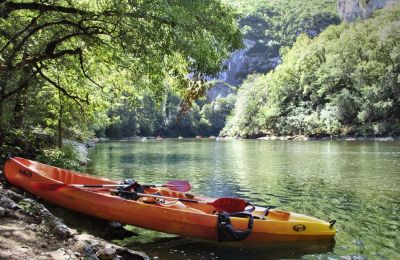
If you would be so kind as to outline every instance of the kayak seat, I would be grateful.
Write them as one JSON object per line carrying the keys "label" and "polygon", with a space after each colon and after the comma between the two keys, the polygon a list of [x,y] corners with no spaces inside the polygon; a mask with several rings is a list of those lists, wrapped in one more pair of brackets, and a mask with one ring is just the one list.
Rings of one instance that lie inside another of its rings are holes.
{"label": "kayak seat", "polygon": [[284,221],[288,221],[290,216],[290,213],[285,211],[275,210],[271,210],[268,215],[268,219],[275,220]]}
{"label": "kayak seat", "polygon": [[169,191],[164,189],[160,189],[159,192],[161,195],[162,196],[172,197],[177,198],[186,198],[186,195],[184,193],[173,191]]}
{"label": "kayak seat", "polygon": [[179,201],[175,201],[177,202],[166,204],[159,204],[163,207],[171,208],[175,209],[182,210],[189,212],[200,213],[204,213],[203,211],[190,207],[186,205]]}
{"label": "kayak seat", "polygon": [[139,201],[150,204],[155,204],[157,202],[155,198],[147,197],[141,197],[143,198],[139,198]]}

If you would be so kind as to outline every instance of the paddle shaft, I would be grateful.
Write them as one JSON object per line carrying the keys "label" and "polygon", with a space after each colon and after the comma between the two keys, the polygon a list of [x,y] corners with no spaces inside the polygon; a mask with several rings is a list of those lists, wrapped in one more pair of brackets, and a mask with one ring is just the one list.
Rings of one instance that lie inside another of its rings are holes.
{"label": "paddle shaft", "polygon": [[215,208],[219,212],[225,211],[229,213],[238,212],[244,211],[247,206],[250,205],[247,201],[237,198],[219,198],[212,202],[203,201],[199,200],[187,199],[173,197],[150,194],[147,194],[129,191],[114,190],[111,192],[122,194],[130,194],[135,195],[141,197],[149,197],[158,199],[162,199],[173,200],[183,202],[203,204],[209,205]]}
{"label": "paddle shaft", "polygon": [[105,184],[96,183],[92,184],[87,184],[79,183],[75,184],[57,183],[45,183],[47,182],[41,183],[41,182],[31,184],[34,188],[39,190],[54,191],[65,188],[97,188],[118,187],[122,187],[127,188],[132,186],[140,186],[144,188],[155,187],[166,187],[169,189],[181,192],[185,192],[190,191],[191,187],[189,183],[190,182],[178,180],[172,180],[164,184],[146,184],[142,185],[133,183],[109,184],[111,183]]}
{"label": "paddle shaft", "polygon": [[[130,185],[128,184],[66,184],[64,188],[70,187],[83,188],[96,188],[113,187],[127,187]],[[153,187],[168,187],[173,186],[171,187],[180,186],[184,186],[182,185],[164,185],[146,184],[145,184],[140,185],[146,188]]]}
{"label": "paddle shaft", "polygon": [[131,194],[136,195],[140,197],[149,197],[159,199],[163,199],[174,200],[182,202],[197,203],[204,204],[208,204],[208,202],[204,201],[200,201],[196,200],[179,198],[166,196],[150,194],[133,192],[129,191],[117,190],[112,190],[112,192],[117,193],[127,194]]}

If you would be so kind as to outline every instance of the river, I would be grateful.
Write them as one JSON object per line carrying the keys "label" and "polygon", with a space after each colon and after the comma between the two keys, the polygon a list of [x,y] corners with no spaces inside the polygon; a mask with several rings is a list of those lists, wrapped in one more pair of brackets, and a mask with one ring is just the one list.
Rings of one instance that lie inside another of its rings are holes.
{"label": "river", "polygon": [[325,220],[335,219],[337,232],[335,243],[323,244],[294,245],[269,248],[236,248],[194,239],[180,237],[131,227],[139,236],[117,242],[132,248],[145,251],[152,257],[160,259],[261,259],[288,258],[321,259],[338,259],[342,256],[361,256],[371,259],[400,259],[400,142],[354,141],[269,141],[249,140],[233,141],[197,140],[191,139],[177,140],[168,139],[160,141],[152,140],[143,142],[127,141],[105,142],[99,143],[89,151],[90,162],[87,170],[93,174],[117,180],[132,178],[142,183],[163,183],[173,179],[181,179],[190,181],[193,193],[216,197],[239,197],[244,198],[258,205],[275,205],[282,209],[312,216]]}

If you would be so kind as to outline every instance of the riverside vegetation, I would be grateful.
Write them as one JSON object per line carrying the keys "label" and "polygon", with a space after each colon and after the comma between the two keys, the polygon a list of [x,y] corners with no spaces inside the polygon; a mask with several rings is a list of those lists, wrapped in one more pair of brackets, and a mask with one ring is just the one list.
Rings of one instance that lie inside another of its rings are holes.
{"label": "riverside vegetation", "polygon": [[272,133],[278,135],[295,135],[299,134],[316,136],[327,135],[354,135],[375,136],[400,134],[400,84],[399,80],[400,66],[400,39],[399,26],[400,8],[398,6],[377,11],[373,17],[367,20],[331,26],[314,39],[303,34],[298,37],[293,47],[281,49],[282,62],[276,69],[268,74],[251,76],[246,80],[238,91],[235,107],[223,131],[224,134],[246,136],[250,137]]}
{"label": "riverside vegetation", "polygon": [[[351,23],[340,23],[335,0],[317,1],[291,1],[285,0],[263,1],[228,1],[224,4],[212,0],[195,3],[177,2],[169,5],[153,2],[136,4],[103,2],[95,4],[72,2],[28,2],[2,1],[0,9],[2,27],[1,42],[0,140],[2,160],[9,154],[18,154],[61,166],[77,167],[76,162],[63,159],[74,157],[70,145],[63,146],[63,137],[83,141],[94,136],[120,138],[137,135],[184,136],[222,135],[252,137],[267,135],[308,135],[312,136],[343,135],[386,136],[399,134],[399,85],[398,6],[378,11],[372,18]],[[205,81],[216,76],[223,69],[222,62],[230,52],[241,47],[241,35],[255,44],[245,50],[247,56],[281,60],[277,68],[246,67],[237,76],[240,82],[247,78],[240,86],[232,86],[233,94],[210,102],[201,98],[211,85]]]}
{"label": "riverside vegetation", "polygon": [[18,1],[0,1],[0,144],[2,161],[9,154],[18,154],[31,158],[41,154],[53,161],[70,153],[62,148],[63,138],[86,140],[98,132],[121,122],[122,135],[150,134],[157,119],[155,111],[170,93],[174,93],[173,99],[185,110],[189,109],[191,103],[205,92],[207,86],[206,77],[214,76],[222,69],[222,62],[228,54],[241,46],[241,36],[237,23],[237,18],[232,9],[216,0],[196,1],[176,1],[169,3],[161,1],[132,2],[128,1]]}

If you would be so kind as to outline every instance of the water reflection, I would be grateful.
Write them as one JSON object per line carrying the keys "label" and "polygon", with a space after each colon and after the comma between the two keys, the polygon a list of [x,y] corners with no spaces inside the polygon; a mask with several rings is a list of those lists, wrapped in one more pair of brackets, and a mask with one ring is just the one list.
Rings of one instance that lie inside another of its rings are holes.
{"label": "water reflection", "polygon": [[316,242],[300,242],[289,244],[272,244],[257,248],[242,247],[237,245],[230,245],[220,244],[213,242],[183,238],[177,237],[179,238],[171,238],[161,239],[156,242],[150,243],[142,247],[151,257],[155,257],[167,259],[225,259],[233,260],[250,259],[290,259],[299,258],[306,255],[327,254],[327,252],[332,252],[335,243],[334,241]]}
{"label": "water reflection", "polygon": [[[134,178],[143,183],[163,183],[172,179],[183,179],[191,181],[193,193],[214,196],[240,196],[260,205],[277,205],[284,209],[317,217],[325,220],[336,219],[338,232],[334,249],[325,251],[323,257],[335,259],[340,255],[362,255],[373,259],[380,256],[390,259],[400,258],[398,250],[400,202],[400,142],[358,142],[322,141],[299,142],[293,141],[257,141],[253,140],[218,142],[207,140],[189,140],[185,139],[141,142],[114,142],[100,143],[90,151],[91,163],[88,170],[94,174],[118,180],[129,178]],[[180,249],[186,252],[185,259],[199,259],[198,254],[206,258],[214,251],[213,257],[232,259],[236,256],[258,258],[266,255],[265,251],[240,251],[233,253],[232,249],[218,244],[207,251],[204,244],[194,240],[175,239],[172,246],[170,241],[146,242],[146,247],[155,254],[162,251],[158,257],[169,259],[181,259]],[[302,255],[298,249],[280,248],[273,252],[269,249],[271,256],[293,258]],[[196,253],[191,255],[185,247]],[[169,252],[170,247],[177,251]],[[302,254],[320,254],[310,252]]]}

